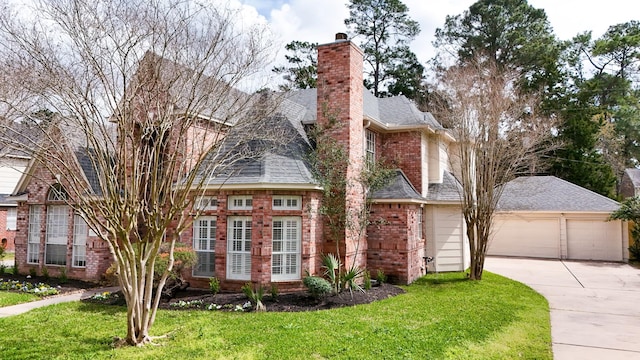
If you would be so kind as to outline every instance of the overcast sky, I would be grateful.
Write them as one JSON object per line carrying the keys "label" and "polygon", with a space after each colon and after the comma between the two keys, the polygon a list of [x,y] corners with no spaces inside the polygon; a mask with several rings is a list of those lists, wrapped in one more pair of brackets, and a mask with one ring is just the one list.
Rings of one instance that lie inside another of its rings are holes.
{"label": "overcast sky", "polygon": [[[244,13],[257,18],[268,23],[274,35],[282,45],[294,40],[324,43],[333,41],[335,32],[345,32],[344,20],[348,15],[347,0],[238,0],[244,5]],[[569,39],[581,31],[592,30],[594,37],[598,37],[604,33],[608,26],[633,20],[640,20],[640,1],[636,0],[529,0],[529,4],[535,7],[544,9],[556,35],[563,40]],[[460,14],[476,1],[474,0],[403,0],[409,8],[411,18],[419,22],[421,27],[421,34],[410,46],[417,55],[419,60],[424,63],[435,55],[431,43],[434,38],[435,29],[443,26],[446,16]],[[283,59],[283,49],[277,58]]]}

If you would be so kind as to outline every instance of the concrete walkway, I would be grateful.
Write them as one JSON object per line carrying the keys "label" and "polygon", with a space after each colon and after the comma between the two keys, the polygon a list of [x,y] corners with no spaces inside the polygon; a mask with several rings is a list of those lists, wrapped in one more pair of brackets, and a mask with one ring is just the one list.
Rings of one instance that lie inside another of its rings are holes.
{"label": "concrete walkway", "polygon": [[627,264],[615,263],[588,262],[488,257],[485,263],[485,269],[526,284],[544,296],[549,302],[554,360],[579,359],[583,360],[596,359],[640,359],[640,270]]}
{"label": "concrete walkway", "polygon": [[119,290],[119,287],[109,287],[105,288],[98,288],[79,291],[72,293],[50,297],[45,299],[6,307],[0,307],[0,318],[22,314],[36,308],[55,304],[59,303],[77,301],[88,298],[96,294],[106,292],[114,292]]}

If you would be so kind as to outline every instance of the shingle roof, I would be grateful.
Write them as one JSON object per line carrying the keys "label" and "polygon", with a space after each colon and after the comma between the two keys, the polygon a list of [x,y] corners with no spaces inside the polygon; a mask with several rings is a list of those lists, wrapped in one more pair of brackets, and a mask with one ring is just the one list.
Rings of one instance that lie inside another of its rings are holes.
{"label": "shingle roof", "polygon": [[377,200],[388,200],[392,199],[403,200],[414,200],[423,201],[426,199],[421,196],[409,181],[404,173],[398,169],[392,180],[383,188],[372,194],[372,199]]}
{"label": "shingle roof", "polygon": [[91,158],[95,156],[95,150],[84,147],[79,147],[74,153],[79,164],[88,181],[91,188],[93,194],[100,196],[102,195],[102,189],[100,185],[99,175],[98,171],[94,165]]}
{"label": "shingle roof", "polygon": [[443,174],[443,183],[433,183],[429,184],[427,196],[427,200],[430,202],[454,202],[458,203],[461,201],[462,187],[458,180],[449,172],[445,171]]}
{"label": "shingle roof", "polygon": [[[364,88],[363,97],[363,107],[364,115],[381,123],[387,126],[412,126],[427,125],[432,127],[437,130],[444,129],[440,123],[429,113],[420,111],[412,102],[403,95],[384,98],[377,98],[368,90]],[[313,123],[317,120],[317,114],[316,110],[317,102],[316,89],[304,89],[290,92],[287,96],[289,100],[302,106],[304,111],[301,117],[303,122],[308,124]]]}
{"label": "shingle roof", "polygon": [[553,176],[530,176],[515,179],[505,185],[498,206],[498,211],[564,211],[587,212],[611,212],[619,208],[620,203],[579,186]]}
{"label": "shingle roof", "polygon": [[[260,184],[264,185],[273,184],[308,185],[315,186],[315,182],[305,157],[311,150],[311,148],[298,116],[286,117],[281,113],[266,120],[271,122],[274,126],[281,127],[282,139],[289,139],[284,144],[277,140],[269,141],[252,141],[248,144],[252,149],[251,153],[258,155],[244,157],[225,166],[219,168],[211,174],[200,174],[209,177],[204,182],[209,185],[253,185]],[[226,143],[233,143],[234,136],[233,131],[241,131],[232,127],[232,132],[225,139],[221,149],[217,155],[211,154],[212,159],[219,155],[223,159],[233,158],[237,150]]]}

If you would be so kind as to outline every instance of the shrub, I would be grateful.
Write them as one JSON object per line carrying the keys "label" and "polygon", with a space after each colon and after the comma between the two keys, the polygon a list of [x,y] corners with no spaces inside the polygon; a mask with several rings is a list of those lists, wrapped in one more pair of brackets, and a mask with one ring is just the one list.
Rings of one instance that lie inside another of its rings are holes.
{"label": "shrub", "polygon": [[279,292],[276,284],[271,284],[271,297],[273,301],[277,301]]}
{"label": "shrub", "polygon": [[640,260],[640,239],[636,239],[629,247],[628,249],[630,253],[632,259],[636,260]]}
{"label": "shrub", "polygon": [[19,275],[17,262],[15,261],[14,260],[14,264],[12,268],[12,273],[15,275]]}
{"label": "shrub", "polygon": [[214,277],[211,277],[209,283],[209,287],[212,294],[212,295],[216,295],[220,290],[220,282],[218,278]]}
{"label": "shrub", "polygon": [[312,296],[317,299],[331,293],[332,291],[332,285],[328,281],[323,278],[314,276],[306,276],[303,280],[304,285]]}
{"label": "shrub", "polygon": [[61,268],[60,277],[59,279],[60,283],[64,283],[63,284],[68,282],[68,278],[67,274],[66,267]]}
{"label": "shrub", "polygon": [[367,270],[365,270],[363,276],[363,286],[365,290],[370,290],[372,286],[371,281],[371,275],[369,271]]}
{"label": "shrub", "polygon": [[341,288],[340,283],[339,272],[341,264],[340,260],[334,254],[330,253],[331,254],[323,254],[321,259],[323,266],[325,269],[325,275],[329,280],[335,291],[337,294]]}
{"label": "shrub", "polygon": [[[182,270],[188,267],[190,267],[197,263],[197,255],[193,249],[185,246],[182,244],[176,244],[174,250],[174,264],[170,276],[171,279],[178,279],[182,280],[181,275]],[[167,248],[163,246],[160,250],[160,254],[156,261],[154,271],[158,280],[167,268],[169,263],[169,253]]]}
{"label": "shrub", "polygon": [[50,277],[48,272],[48,268],[47,267],[43,267],[42,270],[42,275],[46,282],[47,281],[48,281]]}
{"label": "shrub", "polygon": [[33,277],[37,276],[37,270],[33,267],[32,266],[29,270],[29,274],[32,278]]}
{"label": "shrub", "polygon": [[105,285],[116,286],[119,284],[116,270],[116,266],[115,262],[110,265],[102,276],[102,281]]}
{"label": "shrub", "polygon": [[377,274],[376,279],[380,285],[387,282],[387,277],[383,270],[377,270]]}

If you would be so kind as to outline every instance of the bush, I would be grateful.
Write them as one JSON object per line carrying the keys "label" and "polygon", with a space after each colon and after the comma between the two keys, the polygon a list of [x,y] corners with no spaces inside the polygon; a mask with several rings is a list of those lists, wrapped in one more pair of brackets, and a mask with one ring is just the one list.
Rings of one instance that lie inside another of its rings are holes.
{"label": "bush", "polygon": [[218,278],[214,277],[211,277],[209,283],[209,287],[212,294],[212,295],[216,295],[220,290],[220,282]]}
{"label": "bush", "polygon": [[317,299],[331,293],[332,291],[332,285],[326,280],[320,277],[312,276],[306,276],[303,280],[304,285],[312,296]]}
{"label": "bush", "polygon": [[32,267],[29,270],[29,274],[32,278],[33,277],[37,276],[37,272],[36,268]]}
{"label": "bush", "polygon": [[628,248],[629,251],[633,260],[639,261],[640,259],[640,239],[633,241],[632,245]]}
{"label": "bush", "polygon": [[[181,275],[182,270],[188,267],[190,267],[197,263],[197,255],[194,250],[181,244],[176,244],[174,250],[174,264],[170,276],[171,279],[177,279],[182,280]],[[157,278],[159,279],[167,268],[169,263],[169,254],[168,249],[163,245],[160,250],[160,253],[156,261],[154,271]]]}
{"label": "bush", "polygon": [[46,266],[42,268],[42,277],[46,280],[44,281],[48,281],[50,277],[48,272],[48,268]]}
{"label": "bush", "polygon": [[66,267],[63,267],[60,272],[59,282],[63,284],[68,282],[68,278],[67,274]]}
{"label": "bush", "polygon": [[363,286],[365,290],[370,290],[372,286],[371,279],[371,275],[369,271],[367,270],[366,270],[363,275]]}
{"label": "bush", "polygon": [[377,274],[376,279],[380,285],[387,282],[387,277],[383,270],[377,270]]}

